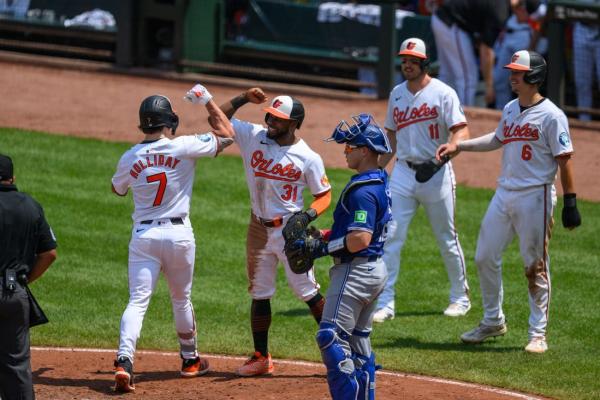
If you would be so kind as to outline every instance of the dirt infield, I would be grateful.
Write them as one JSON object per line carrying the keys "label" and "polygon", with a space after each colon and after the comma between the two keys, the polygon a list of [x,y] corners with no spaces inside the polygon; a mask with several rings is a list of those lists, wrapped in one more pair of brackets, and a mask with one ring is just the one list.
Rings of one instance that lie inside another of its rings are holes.
{"label": "dirt infield", "polygon": [[[139,351],[136,356],[135,373],[136,393],[127,394],[127,398],[152,399],[199,399],[222,400],[239,399],[284,400],[329,399],[324,367],[320,364],[281,360],[274,360],[275,372],[272,376],[253,378],[239,378],[233,372],[243,362],[243,358],[213,355],[208,356],[211,370],[206,376],[188,379],[179,377],[180,357],[174,353],[148,352]],[[111,366],[114,355],[113,351],[77,349],[55,349],[41,348],[32,350],[32,367],[37,398],[41,400],[86,399],[97,399],[117,395],[113,390],[114,383]],[[377,399],[422,400],[426,399],[447,400],[470,400],[483,399],[490,400],[539,399],[543,398],[478,385],[413,375],[381,371],[377,376]]]}
{"label": "dirt infield", "polygon": [[[29,64],[19,64],[0,61],[0,88],[0,126],[53,132],[104,140],[136,142],[142,138],[137,128],[139,102],[146,96],[158,93],[171,97],[181,121],[179,132],[185,133],[209,131],[206,109],[183,102],[182,96],[191,87],[191,83],[108,74],[47,68]],[[158,399],[281,399],[328,399],[324,368],[317,364],[275,360],[276,372],[272,377],[238,379],[232,372],[242,362],[241,358],[210,356],[212,371],[206,376],[189,380],[179,379],[178,372],[180,360],[176,354],[140,352],[136,362],[137,391],[131,398]],[[39,399],[93,399],[111,396],[113,379],[111,367],[114,352],[74,350],[34,349],[32,359],[36,392]],[[346,167],[341,146],[322,142],[340,120],[361,112],[371,112],[382,125],[387,102],[368,100],[336,100],[304,95],[300,97],[305,104],[307,117],[299,134],[324,157],[327,167]],[[536,397],[470,384],[383,371],[378,378],[378,399],[532,399]],[[600,201],[600,192],[596,179],[600,164],[600,134],[588,129],[572,129],[572,137],[576,149],[575,176],[579,198]],[[499,171],[500,152],[480,154],[474,153],[461,155],[454,163],[459,182],[470,186],[493,188]],[[494,130],[499,118],[499,113],[483,110],[466,110],[472,135],[476,136]],[[221,103],[240,93],[240,89],[225,86],[207,85],[217,102]],[[264,114],[258,106],[248,104],[238,112],[237,117],[260,122]],[[239,154],[233,145],[226,153]],[[267,91],[270,97],[280,94]]]}

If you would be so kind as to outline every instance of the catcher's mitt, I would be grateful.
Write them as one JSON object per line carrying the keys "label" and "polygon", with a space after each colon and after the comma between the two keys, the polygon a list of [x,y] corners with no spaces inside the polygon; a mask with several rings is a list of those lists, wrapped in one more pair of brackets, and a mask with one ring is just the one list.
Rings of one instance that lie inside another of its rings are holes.
{"label": "catcher's mitt", "polygon": [[314,264],[314,259],[310,251],[306,245],[309,238],[307,231],[303,230],[297,239],[290,241],[286,240],[284,251],[291,270],[297,274],[302,274],[310,270]]}
{"label": "catcher's mitt", "polygon": [[312,219],[310,215],[305,212],[300,211],[293,214],[288,220],[285,226],[282,231],[283,236],[285,241],[286,247],[290,244],[294,242],[298,239],[302,237],[307,237],[305,232],[308,226]]}
{"label": "catcher's mitt", "polygon": [[424,183],[430,180],[434,174],[438,172],[447,161],[448,163],[449,157],[445,155],[442,159],[442,162],[439,163],[431,160],[419,165],[415,168],[416,170],[415,178],[418,183]]}

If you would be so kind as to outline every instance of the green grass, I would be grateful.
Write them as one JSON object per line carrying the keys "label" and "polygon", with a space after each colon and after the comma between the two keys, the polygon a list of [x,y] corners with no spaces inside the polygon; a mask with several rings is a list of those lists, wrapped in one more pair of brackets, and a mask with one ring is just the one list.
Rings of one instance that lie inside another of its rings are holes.
{"label": "green grass", "polygon": [[[504,255],[505,310],[510,332],[504,337],[479,346],[460,344],[459,335],[477,324],[482,314],[479,285],[473,259],[480,222],[493,193],[487,190],[458,187],[457,223],[468,265],[469,282],[473,293],[473,309],[465,318],[448,319],[440,313],[446,305],[449,285],[439,252],[424,213],[420,210],[412,224],[403,254],[403,265],[397,288],[397,318],[375,328],[372,337],[378,360],[387,369],[444,377],[526,391],[563,399],[592,399],[600,397],[599,367],[600,351],[600,298],[598,291],[600,272],[597,232],[600,224],[600,206],[596,203],[579,201],[584,226],[570,233],[557,224],[550,246],[553,291],[548,337],[550,350],[542,356],[525,354],[528,312],[526,281],[517,247],[513,243]],[[58,238],[58,260],[32,288],[52,323],[32,329],[33,345],[117,348],[120,318],[127,302],[127,248],[130,235],[132,203],[131,196],[121,198],[110,193],[110,180],[120,156],[130,145],[0,128],[0,152],[13,156],[19,190],[32,194],[44,206],[46,215]],[[200,351],[210,353],[248,354],[252,348],[249,324],[249,304],[245,268],[245,234],[249,213],[249,200],[240,158],[223,156],[216,159],[202,159],[198,163],[191,215],[197,241],[197,258],[193,295],[198,323]],[[318,361],[320,357],[314,339],[316,327],[305,306],[292,295],[280,270],[274,301],[270,346],[273,356]],[[138,348],[174,350],[178,348],[166,285],[162,277],[146,316]],[[351,172],[344,170],[328,170],[336,200]],[[324,290],[327,285],[328,260],[319,260],[317,274]],[[323,227],[331,223],[331,210],[317,221]],[[556,215],[559,219],[562,205],[559,201]]]}

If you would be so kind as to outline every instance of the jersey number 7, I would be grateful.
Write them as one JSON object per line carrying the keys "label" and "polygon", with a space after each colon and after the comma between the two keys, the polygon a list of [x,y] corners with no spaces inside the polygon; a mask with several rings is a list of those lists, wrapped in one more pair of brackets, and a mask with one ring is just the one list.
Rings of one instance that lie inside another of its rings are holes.
{"label": "jersey number 7", "polygon": [[159,182],[158,189],[153,204],[154,207],[159,206],[162,202],[167,183],[167,177],[165,172],[160,173],[148,176],[146,179],[148,183]]}

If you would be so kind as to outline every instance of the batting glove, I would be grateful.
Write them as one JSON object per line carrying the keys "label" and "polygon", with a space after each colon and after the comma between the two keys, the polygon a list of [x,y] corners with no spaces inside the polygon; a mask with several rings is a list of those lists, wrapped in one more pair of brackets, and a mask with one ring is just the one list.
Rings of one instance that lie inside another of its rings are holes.
{"label": "batting glove", "polygon": [[581,217],[579,212],[577,208],[576,199],[576,194],[572,193],[568,193],[563,195],[564,203],[562,213],[562,219],[563,227],[570,229],[576,228],[581,225]]}
{"label": "batting glove", "polygon": [[208,90],[204,86],[200,84],[196,84],[192,89],[188,91],[184,97],[184,99],[189,101],[194,104],[199,104],[206,105],[213,97]]}

